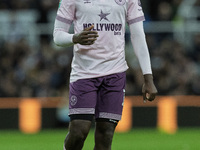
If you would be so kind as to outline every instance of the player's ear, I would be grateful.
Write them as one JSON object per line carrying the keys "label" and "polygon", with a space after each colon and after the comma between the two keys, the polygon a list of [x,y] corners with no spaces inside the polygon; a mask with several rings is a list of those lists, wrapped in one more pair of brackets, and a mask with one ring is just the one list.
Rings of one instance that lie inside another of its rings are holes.
{"label": "player's ear", "polygon": [[94,27],[94,25],[92,25],[89,27],[84,29],[84,31],[91,31]]}

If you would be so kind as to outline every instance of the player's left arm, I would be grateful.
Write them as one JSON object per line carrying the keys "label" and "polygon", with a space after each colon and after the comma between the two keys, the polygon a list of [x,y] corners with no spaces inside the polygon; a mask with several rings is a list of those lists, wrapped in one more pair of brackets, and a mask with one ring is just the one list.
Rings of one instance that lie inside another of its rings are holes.
{"label": "player's left arm", "polygon": [[141,21],[129,25],[131,34],[131,40],[134,50],[135,53],[137,57],[144,76],[144,82],[142,90],[144,101],[147,100],[152,101],[154,100],[157,93],[157,90],[154,84],[152,72],[151,66],[150,57],[147,45],[142,21]]}

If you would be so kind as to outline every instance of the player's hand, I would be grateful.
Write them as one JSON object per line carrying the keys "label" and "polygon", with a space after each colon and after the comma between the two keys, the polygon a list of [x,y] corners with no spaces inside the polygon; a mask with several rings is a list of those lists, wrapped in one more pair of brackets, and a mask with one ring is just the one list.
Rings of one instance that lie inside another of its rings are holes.
{"label": "player's hand", "polygon": [[74,34],[73,39],[73,43],[76,44],[86,45],[90,45],[95,44],[93,43],[97,40],[98,34],[99,33],[95,31],[91,31],[94,27],[94,25],[91,25],[91,26],[85,29],[80,33],[76,34]]}
{"label": "player's hand", "polygon": [[151,101],[153,101],[155,98],[157,94],[157,90],[154,84],[153,80],[153,76],[151,74],[147,74],[145,75],[144,76],[144,83],[142,88],[143,98],[144,102],[146,102],[146,100]]}

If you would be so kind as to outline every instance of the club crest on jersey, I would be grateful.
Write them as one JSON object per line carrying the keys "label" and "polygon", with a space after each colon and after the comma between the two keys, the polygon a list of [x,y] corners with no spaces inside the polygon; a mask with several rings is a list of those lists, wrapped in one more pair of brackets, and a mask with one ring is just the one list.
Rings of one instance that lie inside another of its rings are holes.
{"label": "club crest on jersey", "polygon": [[119,5],[124,5],[126,2],[126,0],[115,0],[115,2]]}
{"label": "club crest on jersey", "polygon": [[91,0],[83,0],[84,2],[84,4],[88,4],[91,3]]}

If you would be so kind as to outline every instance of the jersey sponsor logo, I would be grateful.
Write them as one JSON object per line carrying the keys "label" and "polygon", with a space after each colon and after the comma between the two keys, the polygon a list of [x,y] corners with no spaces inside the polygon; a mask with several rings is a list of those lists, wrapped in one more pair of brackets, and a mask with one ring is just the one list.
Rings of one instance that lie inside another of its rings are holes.
{"label": "jersey sponsor logo", "polygon": [[88,4],[91,3],[91,0],[83,0],[84,2],[84,4]]}
{"label": "jersey sponsor logo", "polygon": [[100,21],[105,20],[109,21],[107,17],[107,16],[111,14],[109,13],[105,13],[101,10],[100,14],[98,16],[100,17]]}
{"label": "jersey sponsor logo", "polygon": [[107,23],[99,23],[93,24],[95,23],[84,23],[83,25],[83,29],[87,28],[92,25],[94,25],[94,26],[93,30],[96,31],[113,31],[114,35],[121,35],[122,25],[122,24]]}
{"label": "jersey sponsor logo", "polygon": [[72,95],[70,99],[70,102],[71,106],[72,106],[76,105],[77,101],[77,97],[74,95]]}
{"label": "jersey sponsor logo", "polygon": [[126,2],[126,0],[115,0],[115,2],[119,5],[124,5]]}

